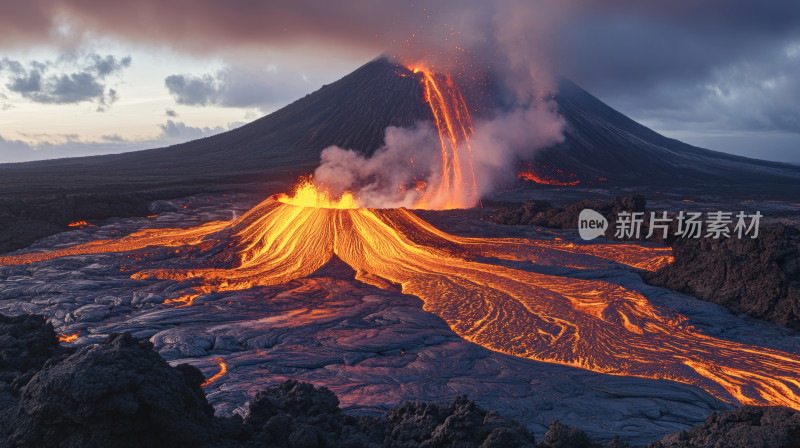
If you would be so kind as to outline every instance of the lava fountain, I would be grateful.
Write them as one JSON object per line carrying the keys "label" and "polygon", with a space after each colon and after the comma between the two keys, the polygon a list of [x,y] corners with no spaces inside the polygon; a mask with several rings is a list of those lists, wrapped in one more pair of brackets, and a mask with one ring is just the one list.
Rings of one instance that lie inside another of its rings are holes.
{"label": "lava fountain", "polygon": [[[603,259],[651,271],[671,262],[670,248],[649,248],[628,244],[579,245],[557,240],[543,241],[512,238],[470,238],[451,235],[432,226],[407,209],[359,209],[356,197],[333,198],[309,180],[300,184],[292,195],[271,196],[234,221],[217,221],[189,229],[147,229],[116,240],[104,240],[48,252],[13,255],[0,258],[0,265],[23,264],[69,255],[136,251],[137,257],[160,246],[170,249],[183,264],[175,268],[140,269],[131,276],[137,279],[169,279],[183,283],[192,291],[170,302],[189,307],[195,298],[205,294],[282,284],[311,274],[336,257],[354,269],[357,279],[380,288],[395,289],[422,298],[425,310],[441,317],[461,337],[492,350],[521,357],[584,368],[602,373],[672,380],[698,386],[718,397],[734,404],[785,405],[800,410],[800,356],[771,349],[714,338],[695,330],[684,317],[669,309],[655,306],[640,294],[611,283],[535,273],[500,265],[519,263],[536,263],[555,254],[560,264],[577,268],[588,267],[587,259]],[[467,112],[459,106],[435,116],[442,141],[443,175],[430,199],[439,194],[447,196],[446,204],[458,205],[473,182],[468,156],[458,154],[469,134],[452,120],[456,111]],[[434,92],[451,105],[460,104],[425,75],[422,81],[429,103]]]}

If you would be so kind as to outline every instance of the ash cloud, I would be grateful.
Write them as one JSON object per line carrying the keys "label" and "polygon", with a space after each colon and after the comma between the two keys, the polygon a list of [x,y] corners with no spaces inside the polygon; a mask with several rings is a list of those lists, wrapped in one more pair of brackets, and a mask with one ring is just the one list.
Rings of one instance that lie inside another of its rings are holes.
{"label": "ash cloud", "polygon": [[111,75],[120,73],[131,64],[131,56],[120,58],[111,55],[103,56],[92,53],[85,55],[65,54],[55,61],[32,61],[27,64],[5,58],[0,61],[0,73],[4,73],[8,79],[5,87],[10,91],[16,93],[33,102],[45,104],[75,104],[83,102],[97,102],[97,111],[104,111],[118,99],[118,92],[113,88],[108,87],[106,79]]}

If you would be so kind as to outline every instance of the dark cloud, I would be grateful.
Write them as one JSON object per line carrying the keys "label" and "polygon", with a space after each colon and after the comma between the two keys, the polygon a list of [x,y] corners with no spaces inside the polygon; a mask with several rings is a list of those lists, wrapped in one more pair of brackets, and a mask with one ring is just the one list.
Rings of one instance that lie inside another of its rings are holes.
{"label": "dark cloud", "polygon": [[165,110],[165,115],[166,115],[173,118],[178,116],[178,114],[175,110],[168,108],[166,109]]}
{"label": "dark cloud", "polygon": [[274,66],[268,66],[264,68],[239,67],[226,67],[213,74],[194,75],[190,74],[177,74],[168,76],[165,80],[165,85],[177,104],[196,106],[218,105],[226,107],[255,107],[266,109],[296,98],[307,92],[311,86],[318,87],[302,74],[294,71],[285,72]]}
{"label": "dark cloud", "polygon": [[165,80],[165,85],[170,93],[178,104],[202,106],[218,102],[221,94],[222,87],[219,79],[210,75],[199,76],[185,75],[170,75]]}
{"label": "dark cloud", "polygon": [[[133,42],[167,46],[203,55],[226,55],[234,51],[292,46],[302,47],[307,58],[352,54],[371,56],[385,51],[408,60],[423,59],[440,67],[493,67],[512,87],[537,95],[552,87],[548,76],[558,71],[631,116],[678,127],[709,123],[720,129],[779,130],[797,132],[797,63],[785,51],[800,42],[800,2],[780,0],[682,0],[660,1],[622,0],[568,0],[561,2],[538,0],[417,0],[413,2],[378,2],[367,0],[268,2],[195,0],[116,2],[97,0],[7,0],[0,5],[0,45],[11,46],[34,42],[50,42],[56,25],[67,21],[74,36],[87,30]],[[249,83],[216,74],[174,75],[171,93],[182,104],[253,105],[283,93],[265,83],[249,85],[267,93],[259,101],[232,87]],[[35,86],[35,78],[18,76],[19,88]]]}
{"label": "dark cloud", "polygon": [[[33,61],[25,65],[18,61],[5,58],[0,61],[0,73],[7,72],[9,80],[5,87],[31,101],[46,104],[75,104],[83,102],[97,102],[97,111],[103,111],[119,98],[116,89],[107,88],[106,81],[107,76],[120,72],[131,64],[131,57],[127,56],[119,59],[111,55],[103,56],[92,53],[81,57],[69,56],[60,58],[56,61]],[[78,69],[70,73],[63,72],[71,69]]]}

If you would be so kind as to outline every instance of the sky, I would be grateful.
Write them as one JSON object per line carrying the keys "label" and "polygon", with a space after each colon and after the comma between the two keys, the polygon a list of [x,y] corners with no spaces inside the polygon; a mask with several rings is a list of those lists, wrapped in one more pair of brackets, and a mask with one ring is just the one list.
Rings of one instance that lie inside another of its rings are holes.
{"label": "sky", "polygon": [[385,1],[371,0],[313,1],[191,0],[115,2],[96,0],[1,0],[0,5],[0,163],[117,152],[165,146],[232,129],[271,112],[343,76],[382,53],[408,61],[419,60],[448,70],[467,66],[490,67],[502,74],[503,81],[537,94],[553,94],[557,75],[569,78],[626,115],[670,137],[707,148],[763,159],[800,163],[800,2],[769,0],[682,0],[641,2],[634,0],[473,0]]}

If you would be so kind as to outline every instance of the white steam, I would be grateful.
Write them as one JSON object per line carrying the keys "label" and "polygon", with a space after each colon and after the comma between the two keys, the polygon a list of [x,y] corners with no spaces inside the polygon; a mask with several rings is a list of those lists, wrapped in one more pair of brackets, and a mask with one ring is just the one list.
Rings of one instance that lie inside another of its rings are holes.
{"label": "white steam", "polygon": [[421,123],[413,128],[388,127],[385,132],[385,144],[368,158],[352,150],[333,146],[327,148],[321,152],[321,163],[314,173],[315,182],[327,188],[336,197],[347,191],[353,192],[361,206],[377,208],[412,207],[420,193],[413,189],[414,182],[431,180],[432,169],[441,164],[437,160],[439,152],[439,141],[437,133],[431,125]]}
{"label": "white steam", "polygon": [[[315,182],[327,188],[336,196],[348,191],[353,193],[361,206],[377,208],[414,207],[427,188],[414,189],[422,180],[428,188],[436,188],[442,172],[440,152],[441,145],[436,129],[429,123],[418,123],[415,127],[407,129],[392,127],[386,129],[385,144],[368,158],[352,150],[332,146],[322,151],[320,165],[314,173]],[[514,176],[514,164],[520,159],[532,156],[536,150],[563,141],[564,120],[555,111],[554,101],[541,101],[525,107],[518,107],[493,119],[475,122],[475,131],[469,142],[477,190],[475,200],[489,192],[496,184]],[[463,144],[459,151],[469,151]],[[437,207],[436,198],[430,206]]]}

